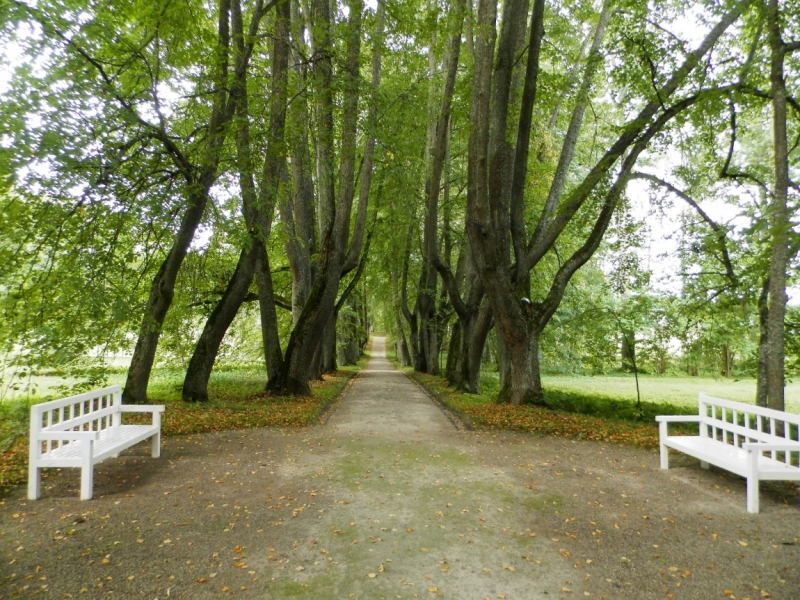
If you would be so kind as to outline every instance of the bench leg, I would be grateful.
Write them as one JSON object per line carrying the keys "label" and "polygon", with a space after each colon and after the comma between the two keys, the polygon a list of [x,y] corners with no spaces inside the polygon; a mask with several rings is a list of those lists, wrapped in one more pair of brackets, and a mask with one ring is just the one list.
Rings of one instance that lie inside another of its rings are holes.
{"label": "bench leg", "polygon": [[747,489],[746,493],[747,499],[747,512],[756,514],[759,513],[759,489],[758,466],[758,459],[761,453],[757,450],[749,448],[747,452],[748,474],[746,478]]}
{"label": "bench leg", "polygon": [[30,464],[29,468],[28,489],[28,499],[32,500],[36,500],[40,497],[41,491],[41,469]]}
{"label": "bench leg", "polygon": [[668,447],[661,443],[660,448],[660,467],[665,470],[669,468],[669,460]]}
{"label": "bench leg", "polygon": [[83,463],[81,467],[81,483],[80,500],[88,500],[92,498],[93,494],[93,466],[92,462],[93,450],[93,440],[85,440],[84,442]]}
{"label": "bench leg", "polygon": [[160,431],[151,437],[151,455],[154,459],[160,457]]}
{"label": "bench leg", "polygon": [[747,512],[755,514],[759,513],[759,478],[748,478],[746,483],[747,487]]}

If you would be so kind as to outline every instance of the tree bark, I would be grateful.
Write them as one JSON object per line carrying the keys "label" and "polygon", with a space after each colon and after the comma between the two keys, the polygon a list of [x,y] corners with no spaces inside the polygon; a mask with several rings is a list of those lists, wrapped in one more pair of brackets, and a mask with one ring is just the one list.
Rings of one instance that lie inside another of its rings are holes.
{"label": "tree bark", "polygon": [[182,389],[182,400],[190,402],[204,402],[208,400],[208,381],[222,341],[247,294],[253,278],[257,256],[252,248],[249,252],[242,250],[236,269],[222,297],[207,320],[188,365]]}
{"label": "tree bark", "polygon": [[784,61],[786,50],[781,34],[780,12],[778,0],[769,0],[767,4],[767,28],[770,45],[771,61],[770,76],[773,116],[774,185],[768,207],[768,215],[770,243],[769,286],[765,346],[764,350],[767,403],[768,408],[784,411],[785,368],[784,332],[787,297],[786,290],[786,271],[788,263],[788,236],[791,229],[788,195],[789,180],[787,126],[787,96],[784,75]]}
{"label": "tree bark", "polygon": [[[338,204],[334,182],[334,170],[333,70],[331,28],[332,20],[330,3],[325,0],[313,0],[312,9],[315,17],[311,33],[316,57],[312,69],[312,80],[315,93],[317,132],[316,139],[318,218],[322,242],[317,277],[290,337],[277,387],[283,394],[310,395],[309,370],[319,345],[319,336],[333,312],[346,250],[342,245],[342,240],[346,240],[350,222],[352,200],[340,195]],[[357,63],[360,46],[360,24],[362,5],[361,0],[354,0],[349,4],[350,12],[346,40],[348,64],[354,55]],[[344,105],[350,105],[349,95],[358,93],[358,86],[350,82],[345,87]],[[357,69],[348,69],[347,77],[358,77]],[[353,128],[358,123],[348,121]],[[343,132],[343,140],[350,134]],[[343,153],[351,151],[343,147]]]}

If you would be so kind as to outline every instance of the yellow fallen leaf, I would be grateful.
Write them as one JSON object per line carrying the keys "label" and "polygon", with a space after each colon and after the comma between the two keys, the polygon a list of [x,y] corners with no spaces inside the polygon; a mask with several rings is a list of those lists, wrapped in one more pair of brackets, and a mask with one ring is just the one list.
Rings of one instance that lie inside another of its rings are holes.
{"label": "yellow fallen leaf", "polygon": [[515,567],[513,566],[509,566],[505,565],[507,566],[503,566],[503,570],[511,571],[511,572],[515,571]]}
{"label": "yellow fallen leaf", "polygon": [[743,547],[747,547],[748,545],[748,543],[743,541],[738,541],[738,544]]}
{"label": "yellow fallen leaf", "polygon": [[429,587],[428,590],[431,593],[438,593],[438,588],[436,587]]}
{"label": "yellow fallen leaf", "polygon": [[449,571],[449,565],[443,565],[441,569],[444,573],[445,572]]}
{"label": "yellow fallen leaf", "polygon": [[239,546],[237,546],[234,548],[234,552],[237,553],[241,553],[243,550],[243,548]]}
{"label": "yellow fallen leaf", "polygon": [[370,578],[376,578],[377,576],[377,574],[375,573],[369,573],[368,576]]}
{"label": "yellow fallen leaf", "polygon": [[730,595],[734,593],[733,590],[728,589],[724,589],[723,592],[723,594],[728,595]]}
{"label": "yellow fallen leaf", "polygon": [[673,566],[674,567],[669,567],[669,569],[668,570],[672,572],[677,572],[678,570],[678,568]]}
{"label": "yellow fallen leaf", "polygon": [[226,587],[223,587],[221,591],[224,592],[228,592],[230,590],[229,587],[225,586]]}
{"label": "yellow fallen leaf", "polygon": [[196,579],[196,582],[200,583],[204,583],[208,581],[206,577],[201,577]]}
{"label": "yellow fallen leaf", "polygon": [[571,590],[569,588],[563,587],[562,587],[561,591],[565,593],[571,593]]}

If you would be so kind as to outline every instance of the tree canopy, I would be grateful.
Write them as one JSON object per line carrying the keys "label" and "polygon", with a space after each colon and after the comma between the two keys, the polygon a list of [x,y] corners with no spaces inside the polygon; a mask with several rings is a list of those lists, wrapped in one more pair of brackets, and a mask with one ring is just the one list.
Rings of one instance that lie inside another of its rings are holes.
{"label": "tree canopy", "polygon": [[[460,390],[478,392],[482,361],[492,360],[501,375],[500,401],[541,402],[541,371],[680,370],[758,375],[758,403],[781,408],[785,373],[800,360],[791,336],[797,318],[785,292],[795,281],[799,243],[795,224],[800,104],[797,100],[800,3],[771,0],[706,0],[650,3],[639,0],[379,0],[280,0],[152,1],[13,0],[0,8],[6,84],[0,87],[0,328],[6,365],[70,369],[93,381],[103,377],[103,356],[126,351],[131,357],[124,399],[143,403],[153,365],[163,361],[185,369],[184,400],[205,401],[211,368],[222,360],[262,361],[265,388],[274,393],[307,394],[309,381],[356,359],[372,328],[392,333],[399,361],[448,378]],[[658,269],[644,257],[659,214],[662,229],[671,230],[679,271],[670,290],[657,286]]]}

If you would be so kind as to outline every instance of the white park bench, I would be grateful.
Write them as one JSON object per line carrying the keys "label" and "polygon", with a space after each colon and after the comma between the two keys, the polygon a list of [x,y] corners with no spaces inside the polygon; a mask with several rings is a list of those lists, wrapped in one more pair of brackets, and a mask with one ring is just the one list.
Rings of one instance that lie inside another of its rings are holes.
{"label": "white park bench", "polygon": [[[797,437],[800,426],[800,415],[712,397],[700,393],[698,403],[698,415],[656,416],[660,430],[660,447],[661,469],[669,469],[668,447],[699,459],[702,468],[708,468],[710,463],[747,479],[747,512],[759,513],[759,481],[764,480],[800,480],[800,442]],[[668,436],[668,424],[676,422],[699,422],[699,436]]]}
{"label": "white park bench", "polygon": [[[28,499],[39,499],[41,486],[41,467],[77,467],[82,469],[80,499],[85,500],[91,499],[93,491],[93,466],[109,457],[115,457],[123,450],[146,439],[151,438],[151,456],[160,457],[160,426],[164,405],[122,405],[121,400],[121,387],[116,385],[61,399],[31,406]],[[121,417],[122,412],[152,412],[152,425],[123,425]]]}

